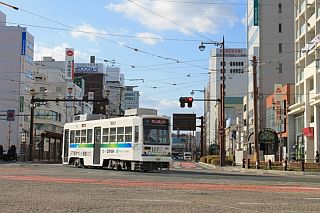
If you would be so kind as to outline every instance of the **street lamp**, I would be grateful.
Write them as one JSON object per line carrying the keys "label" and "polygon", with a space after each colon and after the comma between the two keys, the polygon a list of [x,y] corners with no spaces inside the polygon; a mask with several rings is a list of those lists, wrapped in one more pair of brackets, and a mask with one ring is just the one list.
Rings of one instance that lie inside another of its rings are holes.
{"label": "street lamp", "polygon": [[2,2],[0,2],[0,4],[10,7],[16,10],[19,10],[19,8],[15,6]]}
{"label": "street lamp", "polygon": [[222,48],[222,67],[221,72],[222,76],[221,76],[220,93],[220,102],[221,106],[220,115],[220,124],[219,128],[220,142],[220,165],[221,167],[225,166],[225,125],[226,127],[225,120],[225,55],[224,51],[225,47],[224,36],[222,42],[202,42],[199,46],[199,50],[202,51],[205,49],[205,44],[212,44],[221,48]]}

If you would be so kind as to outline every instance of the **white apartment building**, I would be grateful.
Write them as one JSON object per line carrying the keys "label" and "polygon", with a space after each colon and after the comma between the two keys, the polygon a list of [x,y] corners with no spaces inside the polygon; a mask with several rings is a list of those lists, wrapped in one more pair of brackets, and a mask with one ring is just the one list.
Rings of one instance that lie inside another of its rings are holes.
{"label": "white apartment building", "polygon": [[[236,110],[241,112],[235,112],[228,108],[228,101],[232,104],[230,98],[237,97],[242,97],[247,94],[248,77],[247,62],[247,53],[246,49],[242,48],[226,48],[224,56],[225,56],[225,86],[226,84],[225,93],[225,108],[228,110],[225,110],[225,119],[229,118],[234,122],[231,124],[235,124],[235,114],[242,117],[242,109],[237,108]],[[222,68],[222,48],[216,48],[211,50],[210,63],[209,80],[209,84],[206,92],[206,96],[209,95],[209,99],[219,99],[220,97],[221,72]],[[209,109],[209,113],[205,108],[206,125],[208,125],[208,128],[206,128],[206,141],[209,145],[218,143],[219,114],[220,109],[219,102],[210,101],[205,107]],[[236,103],[241,105],[243,103]]]}
{"label": "white apartment building", "polygon": [[316,151],[320,151],[320,132],[320,75],[319,60],[320,56],[319,52],[320,32],[320,6],[319,1],[313,0],[294,0],[294,24],[295,32],[294,36],[295,50],[295,94],[294,105],[291,105],[289,115],[292,119],[292,124],[289,128],[289,139],[295,146],[291,151],[295,152],[298,158],[303,158],[308,162],[314,162],[314,159]]}
{"label": "white apartment building", "polygon": [[129,109],[134,109],[139,108],[139,91],[135,91],[134,88],[137,86],[125,86],[124,91],[124,99],[123,106],[124,110]]}
{"label": "white apartment building", "polygon": [[294,14],[294,6],[293,1],[283,0],[272,1],[268,0],[248,0],[247,19],[247,44],[249,65],[248,68],[248,86],[247,109],[247,125],[245,129],[248,135],[254,131],[253,102],[253,66],[251,66],[253,56],[257,56],[257,86],[258,92],[257,96],[258,116],[258,125],[260,130],[264,129],[266,125],[266,97],[274,92],[274,84],[289,84],[294,82],[294,30],[293,26]]}
{"label": "white apartment building", "polygon": [[[18,152],[20,152],[20,148],[25,146],[21,144],[28,143],[29,139],[30,107],[30,102],[31,96],[29,92],[32,87],[33,76],[32,72],[34,51],[34,37],[29,33],[28,33],[26,28],[15,26],[6,26],[6,15],[0,11],[0,89],[0,114],[2,115],[0,118],[0,134],[1,136],[0,143],[6,151],[12,145],[16,146]],[[7,110],[14,110],[15,114],[14,121],[6,121],[6,114]]]}

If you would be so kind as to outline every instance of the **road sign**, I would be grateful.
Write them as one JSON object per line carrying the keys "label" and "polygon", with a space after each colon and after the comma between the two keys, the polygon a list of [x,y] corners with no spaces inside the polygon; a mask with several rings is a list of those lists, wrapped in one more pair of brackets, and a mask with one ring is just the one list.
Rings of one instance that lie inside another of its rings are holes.
{"label": "road sign", "polygon": [[191,131],[195,131],[196,129],[196,114],[173,114],[173,130],[180,130]]}

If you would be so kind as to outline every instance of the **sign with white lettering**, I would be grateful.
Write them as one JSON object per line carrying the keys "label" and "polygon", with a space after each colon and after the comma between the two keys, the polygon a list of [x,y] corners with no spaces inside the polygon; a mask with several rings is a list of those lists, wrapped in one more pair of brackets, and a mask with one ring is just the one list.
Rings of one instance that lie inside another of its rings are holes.
{"label": "sign with white lettering", "polygon": [[65,79],[68,80],[72,80],[74,77],[74,49],[68,48],[66,48],[65,53]]}
{"label": "sign with white lettering", "polygon": [[94,63],[76,63],[75,66],[75,72],[78,73],[103,73],[105,72],[102,64]]}

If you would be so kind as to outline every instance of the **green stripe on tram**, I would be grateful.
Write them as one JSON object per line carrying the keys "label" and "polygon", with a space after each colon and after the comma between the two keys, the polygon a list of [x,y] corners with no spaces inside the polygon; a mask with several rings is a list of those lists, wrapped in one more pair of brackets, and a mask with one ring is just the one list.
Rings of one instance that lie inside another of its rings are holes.
{"label": "green stripe on tram", "polygon": [[[132,146],[132,144],[130,143],[120,143],[116,144],[100,144],[100,147],[103,148],[131,148]],[[94,144],[70,144],[70,148],[93,148],[94,146]]]}

